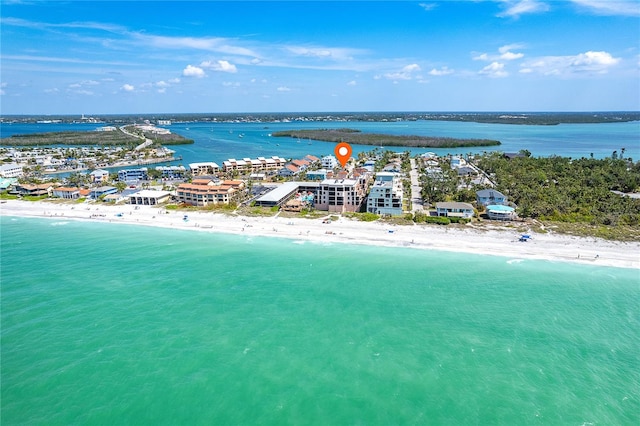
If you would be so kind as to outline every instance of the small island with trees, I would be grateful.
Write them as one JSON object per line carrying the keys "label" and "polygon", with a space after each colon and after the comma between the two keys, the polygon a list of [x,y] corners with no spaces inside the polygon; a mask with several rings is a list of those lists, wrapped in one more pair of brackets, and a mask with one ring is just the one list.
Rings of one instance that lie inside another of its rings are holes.
{"label": "small island with trees", "polygon": [[101,146],[118,146],[137,145],[146,139],[152,140],[155,144],[167,145],[193,144],[194,141],[177,134],[169,132],[152,132],[153,128],[144,128],[131,125],[120,127],[105,127],[103,131],[73,131],[51,132],[27,134],[19,134],[6,138],[0,139],[0,145],[5,146],[33,146],[62,145]]}
{"label": "small island with trees", "polygon": [[436,148],[473,147],[486,146],[493,146],[500,145],[501,141],[485,139],[468,139],[445,137],[406,135],[395,135],[371,133],[364,133],[359,130],[347,128],[342,128],[338,129],[325,129],[295,130],[279,131],[271,134],[275,137],[288,137],[330,142],[345,142],[358,145],[389,146]]}

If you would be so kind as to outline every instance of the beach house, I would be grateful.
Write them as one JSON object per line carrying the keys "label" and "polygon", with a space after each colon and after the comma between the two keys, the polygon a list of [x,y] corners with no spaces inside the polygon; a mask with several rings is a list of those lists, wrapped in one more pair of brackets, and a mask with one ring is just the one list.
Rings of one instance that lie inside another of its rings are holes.
{"label": "beach house", "polygon": [[108,171],[100,169],[98,169],[93,171],[89,174],[93,183],[102,183],[107,182],[109,175]]}
{"label": "beach house", "polygon": [[436,212],[438,216],[453,217],[472,218],[474,214],[474,209],[472,205],[467,203],[459,202],[437,202],[436,205]]}
{"label": "beach house", "polygon": [[141,190],[136,192],[129,195],[129,203],[135,205],[156,205],[160,204],[169,200],[171,194],[167,191],[149,190]]}
{"label": "beach house", "polygon": [[41,184],[16,184],[12,193],[16,193],[25,196],[51,196],[53,191],[53,185],[50,183],[43,183]]}
{"label": "beach house", "polygon": [[117,193],[117,188],[112,186],[103,186],[95,188],[94,188],[90,190],[90,198],[97,199],[103,196],[105,196],[109,194],[113,194]]}
{"label": "beach house", "polygon": [[396,173],[384,172],[380,172],[376,174],[374,183],[370,190],[367,200],[367,212],[382,215],[389,215],[393,216],[402,215],[403,211],[402,207],[403,193],[403,188],[401,180]]}
{"label": "beach house", "polygon": [[476,192],[476,201],[478,206],[497,205],[507,205],[507,196],[498,191],[494,189],[484,189]]}
{"label": "beach house", "polygon": [[76,199],[80,198],[80,192],[79,188],[75,187],[58,187],[53,189],[53,194],[52,192],[53,197],[57,197],[65,199]]}

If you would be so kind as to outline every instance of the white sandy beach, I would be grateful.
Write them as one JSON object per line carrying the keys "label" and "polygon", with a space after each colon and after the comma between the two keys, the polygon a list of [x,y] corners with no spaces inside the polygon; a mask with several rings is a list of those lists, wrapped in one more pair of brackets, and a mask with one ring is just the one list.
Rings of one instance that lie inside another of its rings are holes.
{"label": "white sandy beach", "polygon": [[[343,218],[328,224],[319,219],[311,219],[275,217],[246,217],[199,211],[168,211],[161,207],[122,205],[107,205],[98,203],[71,204],[48,202],[30,202],[9,199],[0,203],[0,216],[36,217],[120,223],[200,231],[276,237],[302,240],[427,249],[503,256],[512,259],[543,259],[553,261],[566,261],[604,266],[640,269],[640,242],[615,242],[594,238],[585,238],[549,233],[530,233],[532,238],[526,242],[519,242],[520,233],[516,230],[497,226],[484,226],[480,229],[467,225],[464,229],[434,225],[395,226],[379,222],[364,222]],[[189,220],[183,220],[186,213]]]}

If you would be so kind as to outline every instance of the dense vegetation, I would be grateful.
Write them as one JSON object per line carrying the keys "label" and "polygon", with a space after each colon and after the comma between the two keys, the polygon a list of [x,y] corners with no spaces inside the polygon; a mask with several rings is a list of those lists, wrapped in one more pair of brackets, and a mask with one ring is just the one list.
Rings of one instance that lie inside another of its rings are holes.
{"label": "dense vegetation", "polygon": [[193,144],[194,140],[186,138],[180,135],[175,133],[167,134],[158,134],[147,132],[143,134],[147,138],[152,140],[157,143],[161,145],[176,145]]}
{"label": "dense vegetation", "polygon": [[572,159],[564,157],[533,158],[529,157],[506,159],[497,152],[478,158],[477,165],[486,172],[494,175],[498,190],[508,196],[510,201],[518,205],[517,213],[521,216],[561,222],[575,222],[607,226],[625,225],[640,226],[640,200],[617,194],[611,191],[626,193],[640,191],[640,162],[633,163],[630,159],[609,158],[605,159]]}
{"label": "dense vegetation", "polygon": [[8,138],[4,138],[0,139],[0,145],[10,146],[49,145],[136,145],[141,143],[140,139],[126,134],[119,130],[109,132],[85,131],[70,131],[41,133],[14,135]]}
{"label": "dense vegetation", "polygon": [[[139,145],[142,141],[140,138],[126,134],[117,128],[116,130],[103,132],[97,131],[74,131],[52,132],[28,134],[14,135],[8,138],[4,138],[0,139],[0,145],[9,146],[29,146],[36,145],[40,146],[51,145],[82,145],[86,146],[107,145],[114,146]],[[193,143],[193,140],[187,139],[177,134],[159,135],[148,133],[145,136],[163,145],[189,144]]]}
{"label": "dense vegetation", "polygon": [[325,129],[303,130],[293,130],[274,132],[271,136],[278,137],[290,137],[304,139],[308,139],[332,142],[347,142],[351,144],[382,146],[423,147],[442,148],[488,146],[500,145],[500,141],[483,139],[463,139],[444,137],[429,137],[410,135],[393,135],[369,133],[363,133],[358,130],[342,128],[344,129]]}

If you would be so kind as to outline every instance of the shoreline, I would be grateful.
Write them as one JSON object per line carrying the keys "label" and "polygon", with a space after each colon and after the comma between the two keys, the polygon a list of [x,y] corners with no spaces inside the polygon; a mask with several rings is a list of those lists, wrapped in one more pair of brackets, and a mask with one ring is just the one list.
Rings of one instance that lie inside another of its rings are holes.
{"label": "shoreline", "polygon": [[531,259],[568,262],[609,267],[640,269],[640,242],[618,242],[589,237],[579,237],[552,233],[538,234],[532,233],[529,242],[518,242],[520,234],[516,229],[508,230],[497,226],[480,229],[470,226],[463,228],[450,228],[434,225],[413,225],[401,226],[378,222],[363,222],[342,217],[338,220],[328,224],[323,223],[321,219],[237,216],[205,211],[186,211],[166,210],[160,206],[110,205],[91,203],[68,204],[39,201],[4,200],[0,205],[0,216],[29,217],[128,224],[186,230],[254,236],[286,238],[296,240],[406,248],[499,256],[511,259]]}

